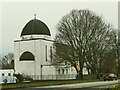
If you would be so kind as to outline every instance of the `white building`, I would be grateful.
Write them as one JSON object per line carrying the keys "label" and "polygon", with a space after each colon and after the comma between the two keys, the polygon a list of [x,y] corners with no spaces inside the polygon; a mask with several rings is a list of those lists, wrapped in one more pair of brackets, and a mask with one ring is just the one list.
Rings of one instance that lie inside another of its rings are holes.
{"label": "white building", "polygon": [[[53,50],[53,40],[51,38],[51,34],[49,29],[44,22],[43,22],[35,18],[32,20],[31,20],[26,24],[21,33],[21,39],[19,40],[14,41],[14,46],[15,64],[15,71],[18,73],[26,75],[33,76],[33,79],[66,79],[71,78],[69,79],[75,78],[76,71],[73,67],[69,68],[65,68],[65,66],[60,66],[54,67],[56,66],[51,66],[50,63],[53,60],[50,57],[51,54]],[[71,77],[66,76],[69,74],[75,75]],[[48,78],[48,75],[52,75],[50,76]],[[62,76],[60,75],[64,75],[64,77]],[[34,77],[35,76],[37,77]]]}

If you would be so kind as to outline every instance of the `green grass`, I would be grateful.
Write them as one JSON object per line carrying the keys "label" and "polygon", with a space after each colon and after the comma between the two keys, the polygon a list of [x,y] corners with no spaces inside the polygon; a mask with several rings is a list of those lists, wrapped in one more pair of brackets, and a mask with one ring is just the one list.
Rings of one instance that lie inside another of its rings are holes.
{"label": "green grass", "polygon": [[42,81],[37,81],[29,82],[25,82],[13,84],[8,84],[2,85],[3,90],[4,89],[8,88],[6,89],[20,88],[34,87],[45,86],[58,85],[68,84],[79,83],[90,82],[94,82],[99,80],[44,80]]}
{"label": "green grass", "polygon": [[104,89],[105,88],[98,89],[101,90],[120,90],[120,85],[112,85],[114,86],[109,86],[111,87]]}

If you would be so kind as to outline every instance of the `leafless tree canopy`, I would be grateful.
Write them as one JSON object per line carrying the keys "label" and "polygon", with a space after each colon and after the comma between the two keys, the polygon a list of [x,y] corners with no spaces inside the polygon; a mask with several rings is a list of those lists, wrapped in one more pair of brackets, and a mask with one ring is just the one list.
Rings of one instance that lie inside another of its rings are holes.
{"label": "leafless tree canopy", "polygon": [[[73,66],[76,68],[77,72],[82,72],[82,69],[85,65],[85,67],[90,69],[92,73],[93,73],[97,72],[97,68],[102,67],[102,64],[104,61],[105,56],[108,51],[113,49],[114,47],[115,49],[115,44],[116,34],[114,30],[110,24],[105,22],[102,18],[101,16],[98,16],[93,12],[89,10],[72,10],[71,12],[63,17],[62,18],[58,24],[57,27],[58,32],[56,36],[54,46],[56,50],[54,53],[54,62],[60,62],[60,63],[64,62],[68,62]],[[80,71],[77,70],[76,65],[76,61],[79,61],[80,67]],[[86,63],[86,65],[83,64]]]}
{"label": "leafless tree canopy", "polygon": [[4,56],[0,58],[0,68],[3,69],[14,69],[14,54],[13,53],[9,53]]}

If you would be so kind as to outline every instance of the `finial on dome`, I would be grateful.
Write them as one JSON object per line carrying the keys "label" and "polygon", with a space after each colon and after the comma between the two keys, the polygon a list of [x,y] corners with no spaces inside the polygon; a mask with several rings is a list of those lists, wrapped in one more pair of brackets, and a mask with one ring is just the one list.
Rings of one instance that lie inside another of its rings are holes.
{"label": "finial on dome", "polygon": [[34,14],[34,19],[36,19],[36,14]]}

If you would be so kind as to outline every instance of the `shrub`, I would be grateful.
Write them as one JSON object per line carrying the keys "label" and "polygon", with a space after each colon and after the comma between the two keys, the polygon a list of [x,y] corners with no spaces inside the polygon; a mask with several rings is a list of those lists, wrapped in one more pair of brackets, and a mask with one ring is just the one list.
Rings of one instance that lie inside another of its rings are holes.
{"label": "shrub", "polygon": [[33,80],[30,76],[26,75],[27,76],[17,73],[19,74],[14,74],[14,75],[18,80],[18,82],[27,81],[33,81]]}
{"label": "shrub", "polygon": [[23,75],[18,73],[19,74],[14,74],[14,75],[18,80],[18,82],[22,82],[24,80],[24,76]]}

